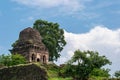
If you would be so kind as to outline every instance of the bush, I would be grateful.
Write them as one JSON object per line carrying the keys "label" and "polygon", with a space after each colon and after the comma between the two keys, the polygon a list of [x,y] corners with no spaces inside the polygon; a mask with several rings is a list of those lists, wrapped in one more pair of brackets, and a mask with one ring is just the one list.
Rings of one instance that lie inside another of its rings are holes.
{"label": "bush", "polygon": [[2,54],[1,56],[0,54],[0,67],[7,66],[9,67],[10,66],[21,64],[25,64],[26,63],[26,59],[22,56],[19,54],[12,55],[14,54],[10,55],[9,54],[7,55]]}

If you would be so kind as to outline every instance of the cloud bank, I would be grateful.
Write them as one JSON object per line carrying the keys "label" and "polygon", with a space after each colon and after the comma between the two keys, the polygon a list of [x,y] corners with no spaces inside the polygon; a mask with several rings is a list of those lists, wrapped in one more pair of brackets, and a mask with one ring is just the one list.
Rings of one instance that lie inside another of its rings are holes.
{"label": "cloud bank", "polygon": [[58,8],[56,9],[60,12],[67,12],[71,13],[72,12],[76,12],[81,10],[85,7],[84,4],[84,3],[92,1],[93,0],[51,0],[53,1],[49,0],[12,0],[13,2],[17,2],[17,3],[25,5],[29,7],[32,7],[42,9],[40,8],[49,9],[53,10],[50,8]]}
{"label": "cloud bank", "polygon": [[58,63],[63,63],[65,62],[73,55],[74,51],[78,49],[83,50],[89,50],[98,51],[100,55],[104,55],[109,59],[110,59],[111,62],[112,60],[112,65],[111,65],[108,67],[112,70],[111,73],[112,73],[117,70],[120,70],[119,65],[120,67],[120,62],[119,64],[120,60],[119,58],[120,56],[120,29],[116,30],[111,30],[105,27],[101,26],[97,26],[95,27],[88,32],[86,33],[80,34],[70,33],[66,31],[65,32],[65,39],[67,42],[67,44],[61,54],[61,58],[59,59],[57,63],[60,64]]}
{"label": "cloud bank", "polygon": [[[38,17],[42,15],[42,18],[44,14],[45,17],[48,16],[46,17],[50,16],[48,17],[62,16],[66,16],[66,15],[70,17],[74,17],[81,20],[89,20],[91,21],[93,19],[98,19],[99,17],[99,21],[100,19],[102,22],[103,18],[102,21],[101,19],[102,16],[104,19],[104,15],[106,17],[108,16],[104,14],[109,12],[107,11],[109,7],[114,6],[117,4],[119,4],[119,1],[110,1],[106,0],[102,1],[88,0],[51,0],[53,1],[49,0],[11,0],[12,2],[17,3],[23,6],[19,6],[18,8],[14,8],[17,10],[22,9],[26,6],[27,8],[30,7],[28,8],[33,9],[29,12],[27,13],[31,13],[33,12],[32,16],[35,18],[36,18],[36,15]],[[111,11],[109,13],[109,15],[112,11],[113,12],[112,8]],[[107,10],[106,11],[105,9],[107,9]]]}

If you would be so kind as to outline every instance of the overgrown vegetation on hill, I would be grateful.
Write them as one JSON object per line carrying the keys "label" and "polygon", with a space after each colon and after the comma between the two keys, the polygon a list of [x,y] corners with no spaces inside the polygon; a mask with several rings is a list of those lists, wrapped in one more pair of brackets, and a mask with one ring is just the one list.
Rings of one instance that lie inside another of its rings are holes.
{"label": "overgrown vegetation on hill", "polygon": [[72,78],[70,77],[65,77],[67,78],[62,77],[59,75],[60,67],[61,66],[57,66],[57,65],[53,63],[54,64],[45,64],[42,66],[46,69],[48,76],[48,80],[72,80]]}
{"label": "overgrown vegetation on hill", "polygon": [[61,74],[61,76],[66,77],[71,77],[76,80],[87,80],[92,76],[107,77],[107,79],[110,75],[109,74],[109,70],[102,69],[101,67],[102,67],[108,64],[112,64],[111,63],[105,56],[100,56],[98,52],[90,51],[83,51],[83,52],[79,50],[76,50],[74,53],[73,58],[72,56],[71,60],[69,60],[67,64],[64,65],[62,69],[64,69],[60,72]]}
{"label": "overgrown vegetation on hill", "polygon": [[[60,66],[55,65],[57,64],[47,64],[35,63],[31,63],[29,64],[21,64],[16,66],[12,66],[7,68],[0,69],[0,79],[5,80],[73,80],[72,76],[66,76],[66,74],[63,74],[63,73],[66,69],[67,68],[69,69],[69,67],[64,67],[66,65],[64,64]],[[119,78],[111,78],[103,76],[100,76],[101,74],[97,76],[93,75],[91,75],[88,80],[120,80]],[[70,75],[70,74],[74,75],[74,73],[67,73],[67,75]],[[98,73],[97,74],[101,73],[101,71],[97,70]],[[79,79],[73,79],[76,80],[81,80]],[[102,74],[103,75],[106,73]],[[73,66],[72,68],[74,68]],[[96,72],[96,70],[94,71]],[[79,75],[81,75],[80,73]],[[62,72],[62,75],[61,73]]]}

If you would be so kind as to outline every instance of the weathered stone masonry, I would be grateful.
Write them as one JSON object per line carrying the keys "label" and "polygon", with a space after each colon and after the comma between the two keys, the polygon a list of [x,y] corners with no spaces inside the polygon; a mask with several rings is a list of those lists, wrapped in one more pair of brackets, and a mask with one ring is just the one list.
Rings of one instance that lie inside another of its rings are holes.
{"label": "weathered stone masonry", "polygon": [[47,63],[49,59],[49,54],[47,49],[43,43],[42,44],[42,39],[39,32],[38,31],[34,29],[29,27],[30,28],[27,28],[20,32],[18,41],[15,47],[11,50],[10,50],[12,54],[16,54],[17,53],[22,55],[30,62],[36,62]]}

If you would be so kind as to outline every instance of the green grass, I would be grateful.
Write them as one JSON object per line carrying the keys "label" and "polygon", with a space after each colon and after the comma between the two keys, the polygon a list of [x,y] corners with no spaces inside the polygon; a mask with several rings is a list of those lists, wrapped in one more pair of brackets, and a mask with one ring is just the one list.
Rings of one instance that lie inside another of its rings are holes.
{"label": "green grass", "polygon": [[[38,66],[46,71],[48,76],[48,80],[74,80],[70,77],[66,77],[66,78],[61,77],[58,75],[59,71],[60,68],[58,68],[60,67],[55,64],[47,64],[33,63],[29,63],[31,64],[24,64],[16,65],[17,66],[23,66],[24,67],[26,65],[26,66],[29,65],[34,64]],[[120,80],[120,79],[113,78],[109,79],[110,78],[100,77],[92,76],[88,79],[91,80]],[[12,67],[11,65],[10,67]],[[15,67],[14,65],[13,67]],[[1,69],[2,69],[2,68],[1,67]],[[13,79],[12,78],[12,80],[13,80]]]}
{"label": "green grass", "polygon": [[46,69],[47,69],[48,79],[49,80],[73,80],[70,78],[63,78],[58,75],[59,69],[59,67],[57,65],[53,64],[47,64],[49,65],[45,65]]}
{"label": "green grass", "polygon": [[[72,78],[66,77],[68,78],[63,78],[58,75],[59,70],[59,66],[58,66],[55,64],[45,64],[35,63],[36,65],[41,67],[45,69],[47,71],[48,79],[49,80],[72,80]],[[104,77],[100,77],[90,76],[92,77],[88,80],[108,80],[108,79]]]}
{"label": "green grass", "polygon": [[54,78],[50,78],[47,80],[73,80],[70,78],[61,78],[58,77]]}

